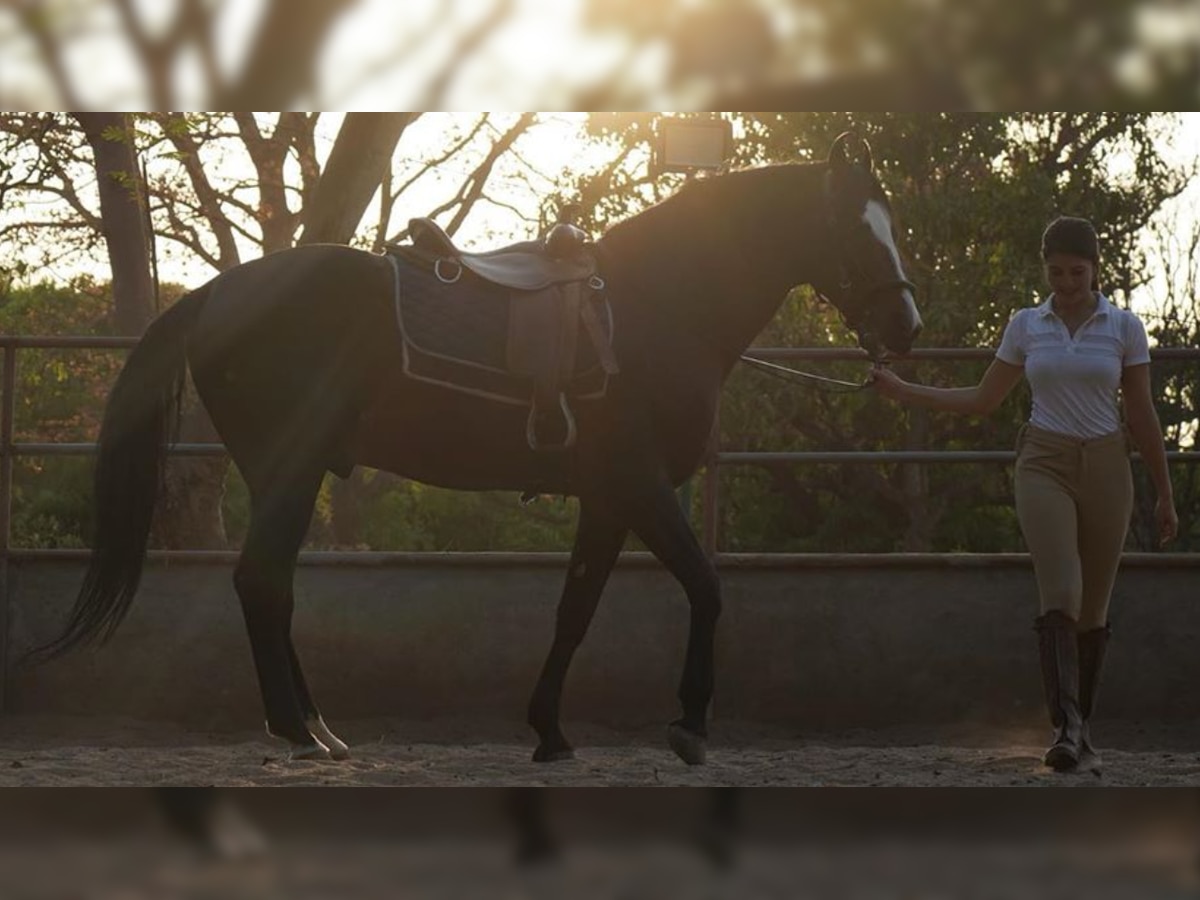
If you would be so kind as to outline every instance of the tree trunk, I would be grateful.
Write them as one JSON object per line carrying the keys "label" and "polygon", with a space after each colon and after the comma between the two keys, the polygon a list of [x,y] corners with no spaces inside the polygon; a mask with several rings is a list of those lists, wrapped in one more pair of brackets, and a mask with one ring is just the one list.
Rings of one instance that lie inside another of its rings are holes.
{"label": "tree trunk", "polygon": [[347,113],[311,203],[304,211],[304,227],[298,243],[347,243],[353,236],[371,200],[390,168],[393,152],[405,129],[418,117],[419,113],[401,112],[397,113]]}
{"label": "tree trunk", "polygon": [[[102,226],[111,265],[115,316],[119,333],[128,336],[139,336],[157,312],[150,264],[150,232],[144,199],[146,193],[136,154],[129,117],[122,113],[75,113],[77,119],[93,151],[100,195]],[[218,549],[226,546],[221,510],[226,462],[222,459],[172,457],[169,461],[151,535],[151,546],[172,549]],[[197,403],[183,418],[180,439],[187,442],[218,440],[207,417]]]}
{"label": "tree trunk", "polygon": [[121,335],[139,336],[156,313],[155,294],[150,270],[149,233],[146,216],[145,193],[128,115],[121,112],[74,113],[93,152],[100,202],[103,233],[110,262],[116,326]]}
{"label": "tree trunk", "polygon": [[253,43],[247,55],[247,64],[235,83],[216,97],[212,106],[219,109],[284,109],[296,107],[298,98],[311,98],[321,47],[332,31],[337,19],[347,10],[357,4],[358,0],[272,0],[263,16]]}
{"label": "tree trunk", "polygon": [[[229,466],[228,458],[224,456],[172,456],[167,468],[151,536],[152,546],[166,549],[219,550],[228,548],[222,509]],[[189,381],[185,411],[181,421],[179,440],[185,443],[220,443],[220,438]]]}
{"label": "tree trunk", "polygon": [[[353,236],[371,200],[390,169],[394,150],[405,129],[418,117],[419,113],[347,113],[313,197],[303,212],[303,230],[297,243],[348,243]],[[362,473],[356,470],[347,480],[335,480],[331,486],[331,540],[340,549],[359,546],[361,533]]]}

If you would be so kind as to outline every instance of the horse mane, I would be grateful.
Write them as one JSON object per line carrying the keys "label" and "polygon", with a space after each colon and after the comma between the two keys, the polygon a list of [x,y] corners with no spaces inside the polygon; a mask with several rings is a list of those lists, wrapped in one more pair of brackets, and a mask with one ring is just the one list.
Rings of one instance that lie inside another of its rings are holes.
{"label": "horse mane", "polygon": [[694,206],[734,201],[740,198],[748,202],[779,187],[779,183],[783,178],[800,179],[826,167],[825,161],[802,161],[761,166],[748,166],[688,181],[675,192],[643,210],[612,225],[604,234],[603,239],[613,237],[619,239],[627,232],[661,225]]}

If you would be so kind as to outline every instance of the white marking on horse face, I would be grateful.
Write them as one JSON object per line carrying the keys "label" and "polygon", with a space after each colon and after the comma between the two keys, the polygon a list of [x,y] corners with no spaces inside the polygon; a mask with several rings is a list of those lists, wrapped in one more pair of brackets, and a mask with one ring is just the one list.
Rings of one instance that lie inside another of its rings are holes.
{"label": "white marking on horse face", "polygon": [[863,217],[863,221],[870,227],[877,240],[887,249],[895,266],[896,272],[901,275],[904,271],[900,256],[893,239],[890,216],[884,204],[877,200],[872,200],[867,203]]}
{"label": "white marking on horse face", "polygon": [[[897,278],[904,279],[905,273],[901,258],[893,238],[890,216],[885,204],[877,200],[872,200],[867,203],[863,218],[864,223],[868,225],[876,238],[887,250],[892,260]],[[905,328],[914,336],[922,327],[921,318],[911,291],[906,288],[902,293],[904,306]]]}

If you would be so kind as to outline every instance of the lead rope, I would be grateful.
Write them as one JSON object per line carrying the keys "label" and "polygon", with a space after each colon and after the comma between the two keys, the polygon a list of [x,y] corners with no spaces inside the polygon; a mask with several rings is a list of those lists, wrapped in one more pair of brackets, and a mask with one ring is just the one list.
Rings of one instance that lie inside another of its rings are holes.
{"label": "lead rope", "polygon": [[[873,382],[869,375],[862,383],[831,378],[790,368],[762,360],[744,354],[739,357],[741,361],[752,365],[767,373],[782,380],[809,384],[828,393],[854,393],[866,388]],[[876,363],[874,369],[880,365]]]}

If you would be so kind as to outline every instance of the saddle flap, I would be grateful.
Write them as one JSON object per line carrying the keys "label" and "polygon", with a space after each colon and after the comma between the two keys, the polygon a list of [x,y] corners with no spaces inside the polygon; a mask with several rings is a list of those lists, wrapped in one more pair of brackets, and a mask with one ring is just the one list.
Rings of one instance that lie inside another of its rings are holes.
{"label": "saddle flap", "polygon": [[547,256],[541,243],[528,242],[527,249],[519,245],[504,250],[478,254],[462,254],[458,259],[465,267],[487,281],[517,290],[542,291],[553,285],[584,281],[596,273],[596,262],[590,255],[559,259]]}
{"label": "saddle flap", "polygon": [[602,290],[587,281],[553,285],[542,291],[518,291],[494,284],[468,272],[456,280],[445,278],[447,265],[434,272],[426,260],[413,259],[408,252],[390,255],[396,277],[395,311],[403,343],[407,376],[526,407],[561,392],[575,400],[603,397],[609,377],[618,371],[611,354],[612,317]]}
{"label": "saddle flap", "polygon": [[534,377],[538,382],[558,385],[560,389],[568,383],[574,371],[582,294],[578,282],[516,298],[510,308],[507,354],[508,369],[516,374]]}

